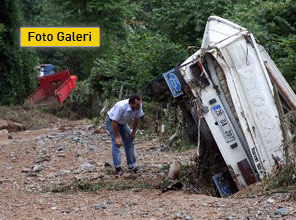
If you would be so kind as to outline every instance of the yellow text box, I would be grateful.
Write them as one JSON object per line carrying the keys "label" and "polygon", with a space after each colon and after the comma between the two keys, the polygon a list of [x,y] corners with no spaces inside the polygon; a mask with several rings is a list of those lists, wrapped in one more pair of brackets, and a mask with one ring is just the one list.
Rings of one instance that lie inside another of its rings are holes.
{"label": "yellow text box", "polygon": [[20,27],[20,46],[23,47],[100,47],[100,27]]}

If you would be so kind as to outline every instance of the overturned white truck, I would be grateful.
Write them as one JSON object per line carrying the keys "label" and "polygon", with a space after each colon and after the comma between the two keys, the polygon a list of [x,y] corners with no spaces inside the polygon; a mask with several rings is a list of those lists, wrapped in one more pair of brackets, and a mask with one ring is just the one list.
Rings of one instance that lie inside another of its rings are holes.
{"label": "overturned white truck", "polygon": [[[196,124],[200,126],[201,120],[205,120],[208,127],[221,153],[230,174],[238,190],[259,180],[271,173],[275,160],[285,161],[283,146],[284,138],[279,115],[280,111],[287,112],[296,110],[296,98],[295,94],[263,47],[257,44],[252,34],[242,27],[227,20],[214,16],[208,18],[201,49],[184,61],[180,67],[175,69],[183,78],[190,89],[194,98],[191,101],[191,112]],[[172,93],[176,97],[183,94],[181,90],[180,81],[174,75],[174,71],[168,71],[164,76]],[[213,178],[221,196],[227,196],[231,193],[225,184],[221,183],[219,174]],[[281,103],[277,106],[275,94],[276,92]]]}

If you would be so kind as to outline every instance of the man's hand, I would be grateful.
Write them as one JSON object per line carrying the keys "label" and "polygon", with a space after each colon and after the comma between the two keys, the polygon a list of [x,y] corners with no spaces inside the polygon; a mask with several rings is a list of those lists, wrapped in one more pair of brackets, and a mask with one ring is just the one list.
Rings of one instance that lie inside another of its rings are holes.
{"label": "man's hand", "polygon": [[130,136],[133,141],[136,137],[136,132],[132,132],[130,135]]}
{"label": "man's hand", "polygon": [[115,143],[117,147],[120,147],[122,144],[122,140],[119,136],[117,139],[116,137],[116,143]]}
{"label": "man's hand", "polygon": [[136,136],[136,130],[139,122],[139,118],[135,118],[134,121],[133,125],[133,129],[130,135],[131,139],[134,140]]}
{"label": "man's hand", "polygon": [[115,138],[115,144],[118,148],[119,147],[122,145],[122,140],[119,133],[118,125],[117,121],[112,120],[112,127],[114,132]]}

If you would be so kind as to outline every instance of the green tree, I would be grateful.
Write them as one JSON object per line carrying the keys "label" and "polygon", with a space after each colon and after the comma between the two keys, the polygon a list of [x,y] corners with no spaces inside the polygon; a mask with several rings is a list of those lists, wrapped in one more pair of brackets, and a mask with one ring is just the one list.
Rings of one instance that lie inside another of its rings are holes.
{"label": "green tree", "polygon": [[184,47],[179,44],[171,42],[168,38],[141,28],[131,30],[124,42],[113,51],[113,56],[100,58],[96,60],[90,79],[93,85],[94,89],[100,93],[105,93],[105,97],[113,91],[118,91],[123,84],[125,91],[127,88],[131,92],[142,94],[147,97],[147,87],[149,82],[168,70],[177,66],[185,59],[188,54]]}
{"label": "green tree", "polygon": [[15,104],[22,103],[31,91],[32,92],[35,87],[35,83],[36,70],[34,69],[36,65],[36,57],[33,51],[20,48],[19,41],[19,29],[23,22],[21,6],[18,0],[3,0],[0,9],[0,23],[2,23],[2,30],[0,33],[0,88],[0,104]]}

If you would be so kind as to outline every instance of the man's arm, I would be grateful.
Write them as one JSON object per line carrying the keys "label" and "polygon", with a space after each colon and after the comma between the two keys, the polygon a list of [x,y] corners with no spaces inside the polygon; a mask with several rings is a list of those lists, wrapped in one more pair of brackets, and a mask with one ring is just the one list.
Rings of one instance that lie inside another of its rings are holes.
{"label": "man's arm", "polygon": [[119,133],[118,125],[117,121],[112,120],[112,126],[114,133],[116,141],[116,144],[119,148],[122,144],[122,140]]}
{"label": "man's arm", "polygon": [[135,139],[136,135],[136,131],[140,118],[134,118],[133,125],[133,129],[131,134],[131,138],[134,139]]}

